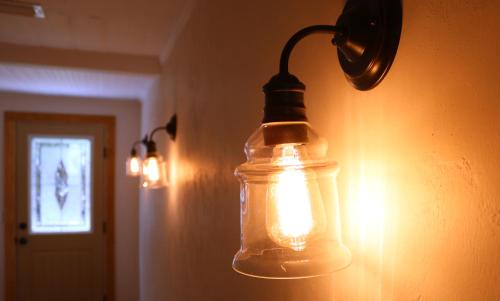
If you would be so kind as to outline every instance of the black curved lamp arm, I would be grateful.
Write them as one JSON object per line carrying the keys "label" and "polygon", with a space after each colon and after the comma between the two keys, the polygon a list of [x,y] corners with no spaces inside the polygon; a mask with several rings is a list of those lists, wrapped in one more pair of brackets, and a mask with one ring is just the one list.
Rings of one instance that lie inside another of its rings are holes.
{"label": "black curved lamp arm", "polygon": [[269,81],[262,89],[266,95],[263,123],[289,121],[307,121],[303,96],[305,88],[304,84],[300,82],[298,78],[288,72],[288,65],[290,56],[295,46],[305,37],[313,34],[324,33],[333,35],[332,42],[339,36],[343,36],[343,33],[339,26],[333,25],[314,25],[302,29],[295,33],[286,43],[281,53],[280,62],[280,69],[278,74],[272,77]]}
{"label": "black curved lamp arm", "polygon": [[298,43],[300,41],[307,36],[318,33],[322,33],[331,34],[335,36],[337,34],[342,34],[342,30],[338,26],[330,25],[314,25],[302,29],[293,35],[287,42],[282,51],[280,61],[280,74],[288,74],[288,66],[289,60],[291,53],[294,48]]}
{"label": "black curved lamp arm", "polygon": [[148,135],[146,134],[143,139],[137,141],[133,143],[132,148],[135,148],[138,144],[142,144],[145,145],[147,143],[148,139]]}
{"label": "black curved lamp arm", "polygon": [[149,136],[146,141],[153,141],[153,137],[155,133],[161,130],[165,130],[172,140],[175,140],[176,136],[177,128],[177,116],[178,115],[174,114],[165,126],[158,127],[153,130]]}
{"label": "black curved lamp arm", "polygon": [[148,140],[148,141],[152,141],[153,139],[153,135],[157,132],[161,130],[166,130],[166,126],[161,126],[163,127],[158,127],[153,130],[150,134]]}
{"label": "black curved lamp arm", "polygon": [[142,143],[142,140],[137,140],[139,141],[134,142],[132,146],[132,148],[135,148],[138,144]]}
{"label": "black curved lamp arm", "polygon": [[139,143],[140,144],[146,145],[148,140],[148,135],[146,134],[143,139],[139,140],[134,142],[131,148],[131,156],[136,156],[137,154],[136,147]]}

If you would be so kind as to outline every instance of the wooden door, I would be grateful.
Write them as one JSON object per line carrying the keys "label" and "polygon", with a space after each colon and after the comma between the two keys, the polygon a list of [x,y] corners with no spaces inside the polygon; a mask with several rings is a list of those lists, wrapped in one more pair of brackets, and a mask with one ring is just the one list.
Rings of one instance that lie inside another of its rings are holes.
{"label": "wooden door", "polygon": [[16,151],[13,164],[15,171],[14,175],[15,203],[14,225],[15,271],[15,300],[20,301],[56,300],[95,301],[106,300],[108,294],[108,268],[110,259],[108,249],[109,208],[107,201],[110,194],[109,189],[113,187],[109,182],[108,158],[110,129],[105,123],[49,118],[32,120],[15,120],[13,140]]}

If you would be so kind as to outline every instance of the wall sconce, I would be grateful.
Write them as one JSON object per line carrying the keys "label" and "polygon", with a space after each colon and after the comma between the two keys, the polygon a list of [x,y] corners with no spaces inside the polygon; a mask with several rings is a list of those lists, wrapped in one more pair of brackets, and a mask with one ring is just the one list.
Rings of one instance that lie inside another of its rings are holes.
{"label": "wall sconce", "polygon": [[126,161],[126,174],[127,176],[136,177],[141,176],[142,172],[142,159],[138,153],[136,149],[136,146],[140,144],[146,145],[146,144],[148,140],[148,135],[147,135],[141,140],[139,140],[135,142],[132,146],[130,154]]}
{"label": "wall sconce", "polygon": [[332,43],[336,46],[340,64],[348,81],[358,90],[368,90],[380,83],[392,64],[398,47],[402,23],[402,9],[400,0],[348,0],[336,25],[317,25],[304,28],[291,37],[281,53],[280,70],[263,88],[265,95],[264,117],[261,126],[247,141],[245,147],[247,162],[237,167],[235,174],[241,182],[241,247],[233,259],[233,269],[245,275],[264,278],[304,278],[328,274],[345,267],[350,263],[351,255],[341,238],[336,177],[339,169],[337,163],[326,158],[327,143],[315,133],[307,121],[303,97],[306,86],[288,71],[288,61],[294,46],[302,39],[310,34],[325,33],[333,36]]}
{"label": "wall sconce", "polygon": [[142,181],[141,186],[144,188],[149,188],[154,189],[163,187],[167,185],[166,164],[162,156],[158,153],[155,142],[153,139],[154,134],[163,129],[170,137],[174,141],[176,137],[177,125],[177,117],[175,113],[165,126],[155,128],[151,133],[146,143],[146,157],[143,163],[142,174]]}
{"label": "wall sconce", "polygon": [[[151,134],[147,135],[141,140],[134,143],[132,147],[130,155],[127,159],[126,164],[126,172],[128,176],[142,176],[141,181],[141,187],[154,189],[163,187],[167,185],[166,163],[161,155],[157,151],[156,143],[153,139],[154,134],[161,130],[165,130],[172,140],[175,140],[177,129],[177,117],[175,113],[166,125],[154,129]],[[143,162],[135,149],[138,144],[143,144],[146,148],[146,157]]]}

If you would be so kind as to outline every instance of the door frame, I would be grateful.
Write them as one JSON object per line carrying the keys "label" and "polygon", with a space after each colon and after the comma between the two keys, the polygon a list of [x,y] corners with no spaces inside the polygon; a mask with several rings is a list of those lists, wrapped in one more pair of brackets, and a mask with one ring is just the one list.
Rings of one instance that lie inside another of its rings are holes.
{"label": "door frame", "polygon": [[105,154],[105,159],[107,166],[108,189],[106,193],[105,208],[106,206],[106,252],[105,256],[106,260],[106,299],[111,301],[115,300],[114,281],[114,266],[115,262],[114,257],[115,249],[114,232],[115,164],[115,133],[116,121],[114,116],[98,115],[59,114],[47,113],[17,112],[4,112],[4,119],[4,228],[4,249],[5,279],[5,300],[16,301],[16,233],[17,229],[16,224],[16,170],[15,166],[16,158],[16,147],[15,143],[16,131],[16,122],[23,121],[45,121],[87,123],[99,124],[103,125],[106,129],[107,134],[104,140]]}

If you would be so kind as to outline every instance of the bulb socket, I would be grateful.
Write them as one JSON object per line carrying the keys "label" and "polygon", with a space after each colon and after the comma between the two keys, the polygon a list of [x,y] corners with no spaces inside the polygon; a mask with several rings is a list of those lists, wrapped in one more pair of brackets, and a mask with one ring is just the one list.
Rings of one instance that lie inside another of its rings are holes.
{"label": "bulb socket", "polygon": [[302,144],[308,142],[308,135],[307,128],[306,124],[300,123],[285,124],[276,126],[270,126],[263,129],[264,144],[268,146],[272,146],[280,144],[287,144],[291,143]]}
{"label": "bulb socket", "polygon": [[135,148],[135,147],[131,149],[130,156],[132,157],[136,157],[137,156],[137,152]]}
{"label": "bulb socket", "polygon": [[[286,122],[307,122],[306,110],[304,100],[305,85],[294,75],[287,73],[279,73],[271,78],[270,80],[263,88],[265,95],[264,117],[261,123]],[[308,141],[307,134],[307,125],[299,123],[286,124],[271,126],[264,128],[264,137],[266,145],[273,145],[289,143],[304,143]]]}
{"label": "bulb socket", "polygon": [[305,85],[301,82],[293,75],[279,73],[271,78],[271,79],[263,88],[265,95],[265,102],[263,123],[275,122],[298,121],[307,121],[306,110],[304,103],[304,97]]}
{"label": "bulb socket", "polygon": [[147,155],[145,156],[149,157],[153,157],[156,156],[157,152],[156,143],[152,140],[150,140],[146,142]]}

